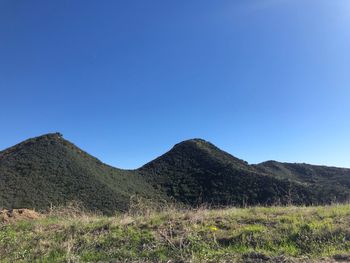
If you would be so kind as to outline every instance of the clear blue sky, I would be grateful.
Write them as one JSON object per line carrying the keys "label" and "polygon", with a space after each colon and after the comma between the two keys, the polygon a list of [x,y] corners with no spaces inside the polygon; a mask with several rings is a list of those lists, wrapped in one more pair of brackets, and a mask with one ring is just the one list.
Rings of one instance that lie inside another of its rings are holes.
{"label": "clear blue sky", "polygon": [[166,1],[162,0],[106,0],[102,1],[70,0],[36,0],[0,0],[0,150],[28,138],[50,132],[60,131],[64,137],[108,164],[124,168],[135,168],[161,154],[181,140],[198,137],[208,140],[225,150],[252,163],[273,159],[281,161],[314,163],[350,167],[350,0],[237,0],[233,1],[189,0]]}

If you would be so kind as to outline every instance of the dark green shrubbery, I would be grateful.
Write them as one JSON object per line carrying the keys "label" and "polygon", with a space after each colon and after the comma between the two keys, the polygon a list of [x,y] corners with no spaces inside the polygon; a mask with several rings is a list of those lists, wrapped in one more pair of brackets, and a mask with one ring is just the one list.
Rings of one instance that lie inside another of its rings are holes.
{"label": "dark green shrubbery", "polygon": [[349,200],[350,192],[350,170],[300,164],[283,164],[275,162],[268,162],[253,166],[222,151],[213,145],[203,140],[197,139],[187,141],[177,144],[172,150],[137,170],[130,171],[117,169],[104,164],[98,160],[64,139],[61,134],[55,133],[42,136],[25,141],[0,153],[0,208],[34,208],[40,210],[44,210],[51,206],[62,205],[72,201],[81,202],[87,209],[101,211],[108,214],[127,209],[130,197],[136,195],[156,201],[163,200],[167,201],[172,200],[194,206],[205,204],[212,206],[234,205],[239,206],[251,205],[292,204],[321,204],[335,202],[343,202]]}
{"label": "dark green shrubbery", "polygon": [[117,210],[126,210],[131,195],[137,193],[148,197],[157,198],[157,194],[150,185],[140,178],[135,172],[123,171],[106,165],[81,150],[61,137],[60,134],[51,134],[28,140],[4,151],[0,152],[0,207],[7,208],[34,208],[40,210],[74,201],[79,201],[88,209],[101,211],[105,213],[113,213]]}
{"label": "dark green shrubbery", "polygon": [[[140,171],[151,183],[179,201],[193,205],[204,203],[211,205],[234,205],[243,206],[247,205],[298,204],[319,204],[330,203],[334,201],[347,201],[350,193],[350,169],[336,169],[324,167],[314,167],[312,175],[316,183],[309,182],[309,171],[299,171],[299,181],[295,177],[296,171],[292,171],[284,177],[273,171],[266,169],[264,164],[253,166],[222,151],[213,145],[202,140],[195,139],[184,142],[175,146],[172,150],[141,168]],[[289,165],[295,169],[298,165]],[[331,172],[335,176],[327,177]]]}

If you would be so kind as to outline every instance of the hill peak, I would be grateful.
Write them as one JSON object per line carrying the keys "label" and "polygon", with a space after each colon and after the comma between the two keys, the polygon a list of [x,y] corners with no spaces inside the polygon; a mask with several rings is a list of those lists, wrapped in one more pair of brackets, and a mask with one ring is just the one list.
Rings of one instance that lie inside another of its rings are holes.
{"label": "hill peak", "polygon": [[63,134],[59,132],[53,132],[55,133],[50,133],[44,134],[40,136],[36,137],[38,138],[42,137],[53,138],[63,138]]}
{"label": "hill peak", "polygon": [[179,146],[188,145],[199,146],[197,147],[204,146],[213,146],[213,144],[208,141],[205,140],[200,138],[195,138],[191,139],[185,140],[174,145],[176,146],[173,147]]}
{"label": "hill peak", "polygon": [[41,135],[36,137],[30,138],[18,144],[18,145],[25,144],[32,144],[37,142],[48,141],[53,141],[57,142],[65,140],[64,139],[62,134],[58,132],[54,132],[56,133],[49,133]]}
{"label": "hill peak", "polygon": [[35,137],[31,138],[30,138],[15,145],[2,151],[0,151],[1,155],[2,155],[14,152],[24,148],[28,146],[45,143],[52,143],[54,144],[63,143],[64,141],[62,134],[58,132],[54,133],[50,133]]}
{"label": "hill peak", "polygon": [[[43,153],[52,155],[61,152],[62,156],[71,155],[78,155],[83,158],[86,158],[95,162],[101,163],[101,161],[82,150],[74,144],[68,140],[64,139],[62,134],[58,132],[53,133],[49,133],[28,139],[15,145],[0,152],[0,159],[15,153],[18,154],[27,154],[33,156],[37,155],[46,158]],[[62,150],[64,153],[63,155]]]}
{"label": "hill peak", "polygon": [[191,138],[193,139],[189,139],[182,142],[198,142],[205,143],[209,143],[209,142],[201,138]]}
{"label": "hill peak", "polygon": [[233,157],[235,160],[239,160],[238,159],[217,147],[217,146],[210,142],[200,138],[194,138],[192,139],[186,140],[175,145],[172,150],[182,150],[186,149],[191,150],[195,152],[200,151],[210,155],[213,157],[217,157],[220,159],[224,158],[224,159],[228,158],[232,160]]}
{"label": "hill peak", "polygon": [[151,167],[164,166],[164,167],[176,165],[183,166],[197,166],[206,165],[211,162],[215,166],[220,163],[220,165],[232,165],[246,169],[251,169],[247,162],[237,158],[226,152],[222,150],[210,142],[200,138],[193,138],[178,143],[173,146],[169,151],[152,161],[143,166],[141,169],[147,169]]}
{"label": "hill peak", "polygon": [[45,134],[32,138],[28,139],[31,140],[39,141],[42,140],[61,140],[63,139],[63,135],[59,132],[54,132],[56,133],[49,133]]}

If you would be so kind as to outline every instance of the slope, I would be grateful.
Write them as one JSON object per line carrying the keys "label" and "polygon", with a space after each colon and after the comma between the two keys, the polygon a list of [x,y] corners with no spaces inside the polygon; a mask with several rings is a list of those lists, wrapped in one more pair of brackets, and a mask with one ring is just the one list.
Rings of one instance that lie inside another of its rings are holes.
{"label": "slope", "polygon": [[112,213],[116,210],[126,210],[131,195],[138,194],[147,197],[157,198],[157,194],[152,187],[139,176],[136,172],[116,169],[104,164],[64,139],[59,133],[53,133],[30,139],[1,152],[0,153],[0,208],[27,208],[44,209],[51,205],[61,205],[71,201],[79,201],[88,209],[101,211],[105,213]]}
{"label": "slope", "polygon": [[140,168],[139,172],[148,179],[152,185],[178,201],[194,205],[205,203],[213,205],[224,205],[231,204],[240,205],[288,203],[291,202],[299,204],[303,203],[308,204],[315,202],[312,192],[305,186],[297,182],[291,182],[270,176],[266,174],[259,172],[252,166],[241,160],[234,157],[218,148],[212,144],[200,139],[192,139],[175,145],[170,151],[160,157]]}
{"label": "slope", "polygon": [[281,179],[300,183],[313,190],[317,200],[321,203],[334,202],[344,202],[350,200],[350,169],[322,166],[299,163],[284,163],[273,161],[268,161],[257,165],[255,167],[259,172],[266,173]]}
{"label": "slope", "polygon": [[221,205],[292,204],[322,204],[336,201],[343,202],[350,200],[350,169],[336,168],[303,164],[289,164],[270,161],[257,165],[251,165],[221,150],[212,144],[201,139],[187,140],[176,145],[168,152],[136,170],[121,170],[107,165],[83,151],[65,139],[58,132],[30,139],[0,152],[0,208],[34,208],[40,210],[46,209],[51,205],[63,205],[71,201],[79,201],[88,209],[110,214],[118,210],[126,210],[129,205],[130,197],[136,195],[156,201],[171,200],[195,206],[201,204]]}

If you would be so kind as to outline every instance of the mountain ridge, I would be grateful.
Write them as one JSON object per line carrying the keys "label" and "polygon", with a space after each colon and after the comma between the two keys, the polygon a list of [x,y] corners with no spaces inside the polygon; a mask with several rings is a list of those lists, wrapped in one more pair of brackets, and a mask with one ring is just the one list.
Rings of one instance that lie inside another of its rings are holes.
{"label": "mountain ridge", "polygon": [[52,204],[59,205],[72,201],[78,201],[91,210],[96,210],[106,213],[128,209],[130,198],[135,195],[158,201],[177,202],[193,206],[208,204],[215,206],[230,205],[264,205],[293,203],[294,204],[319,204],[336,202],[345,202],[350,200],[350,169],[271,161],[252,165],[220,149],[208,141],[197,138],[187,140],[177,143],[167,152],[137,169],[129,170],[116,168],[104,163],[67,140],[59,133],[51,133],[29,139],[4,150],[0,151],[0,208],[28,208],[45,209]]}
{"label": "mountain ridge", "polygon": [[[90,154],[85,151],[80,149],[78,146],[64,138],[63,134],[59,132],[52,132],[46,133],[41,135],[29,138],[22,141],[13,145],[0,150],[0,154],[11,149],[18,145],[31,141],[34,139],[38,139],[39,140],[45,138],[55,138],[63,140],[68,142],[73,145],[79,150],[87,154],[96,159],[100,162],[108,166],[118,169],[128,171],[133,170],[137,170],[146,164],[152,161],[152,160],[144,164],[139,167],[133,168],[120,168],[110,164],[104,162],[98,158]],[[273,159],[264,161],[257,163],[250,163],[242,159],[232,156],[237,159],[242,161],[249,165],[254,166],[262,165],[263,164],[273,162],[283,164],[309,165],[318,167],[316,166],[331,168],[343,169],[350,170],[350,167],[332,165],[328,164],[329,165],[324,165],[319,163],[293,162],[282,161],[274,160]],[[173,148],[178,145],[189,142],[195,141],[209,143],[217,148],[219,148],[212,143],[206,140],[201,138],[195,137],[196,138],[191,138],[183,140],[173,145],[172,149]],[[220,150],[229,154],[226,150]]]}

